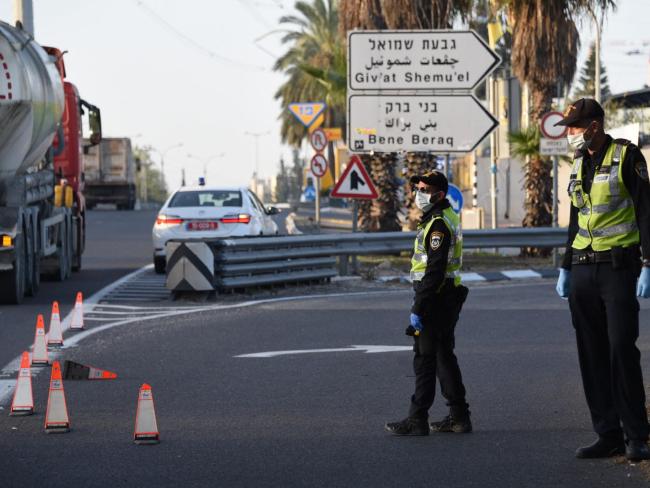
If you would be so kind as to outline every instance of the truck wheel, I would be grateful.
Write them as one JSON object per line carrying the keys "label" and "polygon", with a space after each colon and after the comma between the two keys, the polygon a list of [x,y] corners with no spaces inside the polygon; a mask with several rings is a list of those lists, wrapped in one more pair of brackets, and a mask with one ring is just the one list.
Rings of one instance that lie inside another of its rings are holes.
{"label": "truck wheel", "polygon": [[154,265],[155,273],[160,274],[164,274],[166,270],[166,257],[154,256]]}
{"label": "truck wheel", "polygon": [[83,240],[83,217],[77,221],[76,232],[73,232],[74,240],[73,248],[72,271],[77,272],[81,270],[82,264]]}
{"label": "truck wheel", "polygon": [[22,235],[17,235],[14,242],[15,256],[15,260],[11,270],[0,272],[0,303],[9,304],[20,304],[23,300],[25,293],[25,253]]}
{"label": "truck wheel", "polygon": [[73,261],[74,257],[73,232],[72,226],[73,224],[71,216],[67,221],[66,230],[67,238],[65,247],[67,255],[66,264],[66,279],[71,278],[72,274]]}
{"label": "truck wheel", "polygon": [[33,273],[32,277],[31,284],[30,296],[36,296],[40,288],[41,275],[40,264],[40,256],[36,253],[32,255],[33,261],[32,271]]}

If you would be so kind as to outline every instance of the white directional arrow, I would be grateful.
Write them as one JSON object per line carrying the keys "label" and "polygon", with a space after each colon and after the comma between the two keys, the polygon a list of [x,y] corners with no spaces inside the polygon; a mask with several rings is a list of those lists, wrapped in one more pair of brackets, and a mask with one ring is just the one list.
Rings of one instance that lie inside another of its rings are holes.
{"label": "white directional arrow", "polygon": [[411,90],[472,89],[486,76],[500,64],[500,57],[473,31],[456,31],[444,30],[422,31],[351,31],[348,38],[349,60],[348,73],[349,89],[357,91],[368,90]]}
{"label": "white directional arrow", "polygon": [[234,356],[240,358],[268,358],[289,355],[341,352],[364,352],[369,354],[390,352],[413,351],[413,346],[399,346],[377,345],[351,345],[353,346],[342,348],[314,349],[302,350],[295,350],[275,351],[247,354]]}
{"label": "white directional arrow", "polygon": [[443,153],[472,151],[499,123],[472,95],[375,95],[355,94],[348,97],[348,141],[353,152],[396,152],[403,151]]}

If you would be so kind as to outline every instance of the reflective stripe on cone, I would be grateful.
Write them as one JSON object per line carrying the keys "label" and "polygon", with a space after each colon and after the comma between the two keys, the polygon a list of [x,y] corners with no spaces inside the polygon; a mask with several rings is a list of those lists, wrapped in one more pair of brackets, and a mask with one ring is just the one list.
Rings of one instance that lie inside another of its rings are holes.
{"label": "reflective stripe on cone", "polygon": [[159,443],[159,435],[156,418],[153,397],[151,387],[147,384],[143,384],[139,391],[134,436],[134,442],[137,444],[155,444]]}
{"label": "reflective stripe on cone", "polygon": [[45,422],[45,429],[47,433],[63,433],[70,431],[70,426],[60,366],[59,361],[53,361],[52,370]]}
{"label": "reflective stripe on cone", "polygon": [[21,359],[21,363],[10,411],[10,415],[14,416],[23,415],[31,415],[34,411],[34,407],[32,387],[29,352],[23,352]]}

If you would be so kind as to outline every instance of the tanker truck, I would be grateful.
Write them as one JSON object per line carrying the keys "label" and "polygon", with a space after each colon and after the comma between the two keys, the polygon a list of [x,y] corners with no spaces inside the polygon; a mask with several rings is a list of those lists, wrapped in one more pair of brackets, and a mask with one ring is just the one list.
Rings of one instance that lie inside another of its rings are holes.
{"label": "tanker truck", "polygon": [[88,117],[90,144],[97,145],[101,139],[101,122],[99,109],[81,99],[75,86],[67,80],[62,52],[55,48],[42,47],[20,28],[0,21],[0,303],[20,303],[25,295],[34,296],[38,291],[42,274],[56,280],[66,280],[73,270],[80,270],[85,241],[85,203],[83,194],[82,151],[82,114]]}

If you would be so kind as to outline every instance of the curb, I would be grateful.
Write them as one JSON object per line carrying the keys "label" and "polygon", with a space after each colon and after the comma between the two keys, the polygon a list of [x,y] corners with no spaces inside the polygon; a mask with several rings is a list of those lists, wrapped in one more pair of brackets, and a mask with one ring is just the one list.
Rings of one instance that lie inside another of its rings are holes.
{"label": "curb", "polygon": [[[463,283],[493,282],[504,281],[516,281],[532,279],[557,278],[559,275],[559,270],[554,268],[549,269],[524,269],[480,272],[466,272],[460,273],[461,277]],[[377,278],[376,281],[382,282],[397,281],[410,283],[409,277],[404,275],[395,275],[393,276],[386,276]]]}

